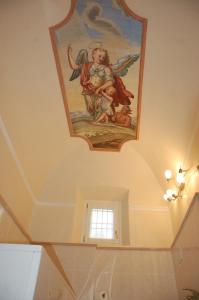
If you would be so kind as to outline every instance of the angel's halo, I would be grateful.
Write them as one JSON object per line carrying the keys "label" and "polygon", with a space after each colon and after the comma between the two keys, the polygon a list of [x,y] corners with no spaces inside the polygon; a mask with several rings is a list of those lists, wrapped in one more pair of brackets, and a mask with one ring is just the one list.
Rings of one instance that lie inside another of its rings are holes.
{"label": "angel's halo", "polygon": [[103,43],[100,41],[93,41],[89,43],[88,48],[89,49],[93,50],[94,49],[99,48],[103,48]]}

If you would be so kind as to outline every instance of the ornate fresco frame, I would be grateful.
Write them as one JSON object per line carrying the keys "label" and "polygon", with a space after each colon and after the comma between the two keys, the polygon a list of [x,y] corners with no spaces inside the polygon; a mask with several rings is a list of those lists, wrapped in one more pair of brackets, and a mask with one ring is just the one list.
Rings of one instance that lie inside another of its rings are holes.
{"label": "ornate fresco frame", "polygon": [[66,116],[68,123],[70,135],[72,137],[79,137],[83,139],[88,143],[90,150],[95,151],[104,151],[119,152],[124,143],[128,141],[135,140],[139,140],[140,130],[141,108],[142,89],[143,81],[144,63],[145,55],[146,41],[147,23],[147,19],[138,15],[130,9],[124,0],[116,0],[117,4],[123,9],[126,14],[134,18],[142,23],[143,27],[141,42],[142,47],[141,48],[140,62],[139,69],[138,97],[137,104],[138,102],[137,113],[137,122],[136,139],[127,139],[123,141],[117,149],[109,148],[98,148],[93,146],[89,139],[80,135],[78,135],[74,132],[71,120],[69,113],[69,108],[68,106],[67,97],[64,85],[64,79],[58,55],[58,51],[56,45],[56,30],[62,27],[67,24],[72,17],[75,10],[76,6],[78,0],[71,0],[71,5],[68,13],[66,17],[60,22],[50,27],[49,26],[49,31],[56,65],[61,91],[63,99]]}

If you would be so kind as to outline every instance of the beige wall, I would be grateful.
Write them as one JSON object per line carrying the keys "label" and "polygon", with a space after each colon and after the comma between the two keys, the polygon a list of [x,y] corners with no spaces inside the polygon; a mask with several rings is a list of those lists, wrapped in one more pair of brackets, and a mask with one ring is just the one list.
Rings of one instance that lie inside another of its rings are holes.
{"label": "beige wall", "polygon": [[62,206],[51,205],[47,205],[37,204],[34,209],[32,218],[32,222],[30,226],[30,230],[31,236],[34,241],[47,242],[72,242],[73,219],[74,207],[68,207],[61,205]]}
{"label": "beige wall", "polygon": [[171,203],[170,207],[172,222],[174,233],[175,236],[180,227],[188,209],[194,197],[195,193],[199,191],[199,173],[196,169],[196,166],[199,165],[199,120],[199,109],[196,113],[196,124],[195,129],[192,136],[192,142],[190,146],[190,148],[187,155],[187,164],[186,164],[188,168],[191,168],[190,173],[187,174],[188,179],[187,177],[186,183],[185,190],[183,193],[183,197],[181,200],[177,201]]}
{"label": "beige wall", "polygon": [[33,201],[28,190],[23,181],[21,175],[18,170],[17,163],[13,158],[10,150],[5,140],[4,136],[0,132],[0,147],[1,151],[0,160],[0,190],[1,196],[7,203],[27,232],[29,231],[29,226],[31,222],[33,205]]}
{"label": "beige wall", "polygon": [[155,209],[156,208],[147,210],[146,208],[139,208],[139,207],[132,212],[132,218],[131,241],[131,245],[136,247],[157,248],[162,247],[169,248],[173,241],[173,234],[171,221],[169,211],[165,209],[165,210],[159,208]]}
{"label": "beige wall", "polygon": [[172,251],[175,268],[176,278],[180,299],[184,299],[185,295],[191,294],[182,290],[186,288],[189,289],[196,289],[199,293],[199,217],[198,219],[199,213],[199,197],[198,193],[195,197],[194,202],[192,206],[188,216],[178,237]]}
{"label": "beige wall", "polygon": [[29,242],[26,237],[25,237],[21,231],[14,222],[12,218],[9,215],[0,204],[0,243],[29,243]]}

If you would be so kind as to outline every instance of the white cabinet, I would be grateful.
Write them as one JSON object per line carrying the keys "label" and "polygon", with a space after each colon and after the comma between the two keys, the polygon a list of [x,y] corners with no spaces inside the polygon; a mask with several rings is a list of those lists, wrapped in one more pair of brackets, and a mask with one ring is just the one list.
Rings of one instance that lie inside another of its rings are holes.
{"label": "white cabinet", "polygon": [[0,299],[3,300],[65,300],[72,300],[73,298],[70,294],[62,277],[41,246],[26,245],[22,245],[0,244]]}

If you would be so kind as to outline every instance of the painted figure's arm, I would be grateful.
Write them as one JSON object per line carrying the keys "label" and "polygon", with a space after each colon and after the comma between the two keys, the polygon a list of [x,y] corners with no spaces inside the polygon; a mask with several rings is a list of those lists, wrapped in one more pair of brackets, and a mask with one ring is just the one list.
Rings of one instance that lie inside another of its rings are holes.
{"label": "painted figure's arm", "polygon": [[76,64],[72,54],[72,47],[70,46],[69,45],[67,53],[68,57],[69,64],[71,68],[71,69],[75,70],[79,69],[79,66]]}
{"label": "painted figure's arm", "polygon": [[99,93],[107,88],[108,88],[108,87],[113,85],[113,81],[112,80],[108,80],[110,81],[107,81],[101,86],[96,90],[96,94],[100,94]]}
{"label": "painted figure's arm", "polygon": [[101,92],[104,97],[107,98],[112,104],[113,98],[112,97],[108,95],[103,91]]}

